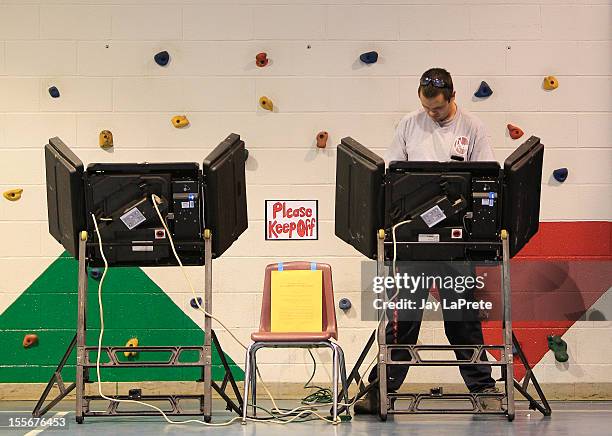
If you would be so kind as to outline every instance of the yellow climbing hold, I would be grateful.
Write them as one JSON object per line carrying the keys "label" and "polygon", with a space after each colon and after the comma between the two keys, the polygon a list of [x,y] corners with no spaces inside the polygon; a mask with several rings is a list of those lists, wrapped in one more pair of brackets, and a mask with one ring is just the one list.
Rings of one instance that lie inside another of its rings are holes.
{"label": "yellow climbing hold", "polygon": [[104,149],[108,149],[113,147],[113,136],[111,131],[107,130],[102,130],[99,135],[99,146]]}
{"label": "yellow climbing hold", "polygon": [[23,192],[23,189],[19,188],[15,189],[12,189],[4,192],[3,195],[7,200],[12,201],[16,201],[20,200]]}
{"label": "yellow climbing hold", "polygon": [[[137,338],[131,338],[126,342],[125,346],[128,347],[137,347],[139,342]],[[133,357],[137,356],[138,353],[134,351],[125,351],[124,354],[125,357]]]}
{"label": "yellow climbing hold", "polygon": [[543,88],[546,90],[553,90],[557,88],[558,88],[559,84],[557,78],[554,76],[546,76],[543,81]]}
{"label": "yellow climbing hold", "polygon": [[172,119],[172,123],[175,128],[180,128],[188,126],[190,123],[186,116],[184,115],[177,115],[179,116],[174,116]]}
{"label": "yellow climbing hold", "polygon": [[264,110],[273,111],[274,106],[272,101],[267,97],[266,96],[262,96],[259,100],[259,103],[260,105]]}

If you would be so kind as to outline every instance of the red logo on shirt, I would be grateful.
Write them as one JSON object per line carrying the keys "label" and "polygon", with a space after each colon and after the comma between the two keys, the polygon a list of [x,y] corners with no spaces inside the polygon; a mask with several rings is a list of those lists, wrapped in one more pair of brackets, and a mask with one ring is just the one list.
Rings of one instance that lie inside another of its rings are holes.
{"label": "red logo on shirt", "polygon": [[467,155],[468,148],[469,144],[469,138],[464,136],[458,136],[453,143],[452,154],[453,155],[464,157]]}

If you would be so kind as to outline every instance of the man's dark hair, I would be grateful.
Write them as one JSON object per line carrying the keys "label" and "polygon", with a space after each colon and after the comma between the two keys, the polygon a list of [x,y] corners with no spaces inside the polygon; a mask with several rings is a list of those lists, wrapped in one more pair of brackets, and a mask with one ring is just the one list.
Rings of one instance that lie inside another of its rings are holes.
{"label": "man's dark hair", "polygon": [[[429,99],[434,98],[441,94],[443,95],[446,101],[450,101],[454,90],[451,76],[449,72],[442,68],[431,68],[422,74],[419,83],[418,93]],[[434,81],[440,81],[444,83],[444,87],[438,87],[434,85]],[[423,81],[426,81],[429,80],[428,85],[422,85]]]}

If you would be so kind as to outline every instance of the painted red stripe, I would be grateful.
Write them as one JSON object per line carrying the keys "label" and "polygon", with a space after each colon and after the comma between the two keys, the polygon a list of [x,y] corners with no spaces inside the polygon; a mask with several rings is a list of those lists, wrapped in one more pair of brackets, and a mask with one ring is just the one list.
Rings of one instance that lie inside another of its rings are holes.
{"label": "painted red stripe", "polygon": [[[583,259],[589,261],[603,259],[612,261],[612,221],[596,221],[590,222],[582,221],[580,222],[541,222],[538,232],[516,257],[517,261],[538,259],[575,260]],[[514,332],[531,366],[534,367],[548,350],[547,335],[562,335],[573,325],[574,321],[514,321],[513,326]],[[600,283],[594,285],[590,282],[594,279],[606,279],[609,274],[582,274],[571,270],[565,279],[572,281],[577,289],[596,290],[596,295],[584,302],[584,307],[589,307],[608,288]],[[501,322],[483,322],[483,332],[486,343],[501,343]],[[515,360],[515,377],[520,380],[525,376],[525,368]],[[515,264],[513,272],[513,285],[521,281],[519,265]],[[532,284],[542,291],[546,291],[542,281],[535,280]],[[526,296],[514,291],[513,301]],[[585,264],[580,264],[578,270],[588,269],[590,261]],[[542,304],[556,304],[555,299],[551,297],[551,301],[543,300]]]}
{"label": "painted red stripe", "polygon": [[516,257],[537,257],[578,258],[589,257],[612,258],[612,221],[595,221],[591,222],[581,221],[579,222],[541,222],[538,233],[532,239],[519,253]]}

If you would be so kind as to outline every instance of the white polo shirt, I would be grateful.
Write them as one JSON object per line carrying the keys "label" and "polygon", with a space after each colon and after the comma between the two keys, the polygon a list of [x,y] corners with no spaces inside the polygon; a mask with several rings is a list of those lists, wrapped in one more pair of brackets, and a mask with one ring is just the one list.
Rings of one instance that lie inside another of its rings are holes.
{"label": "white polo shirt", "polygon": [[392,161],[450,161],[454,160],[473,161],[495,161],[488,134],[482,121],[470,113],[461,109],[457,105],[457,111],[451,120],[440,123],[433,120],[422,108],[406,115],[399,123],[392,142],[385,154],[385,160],[387,164]]}

